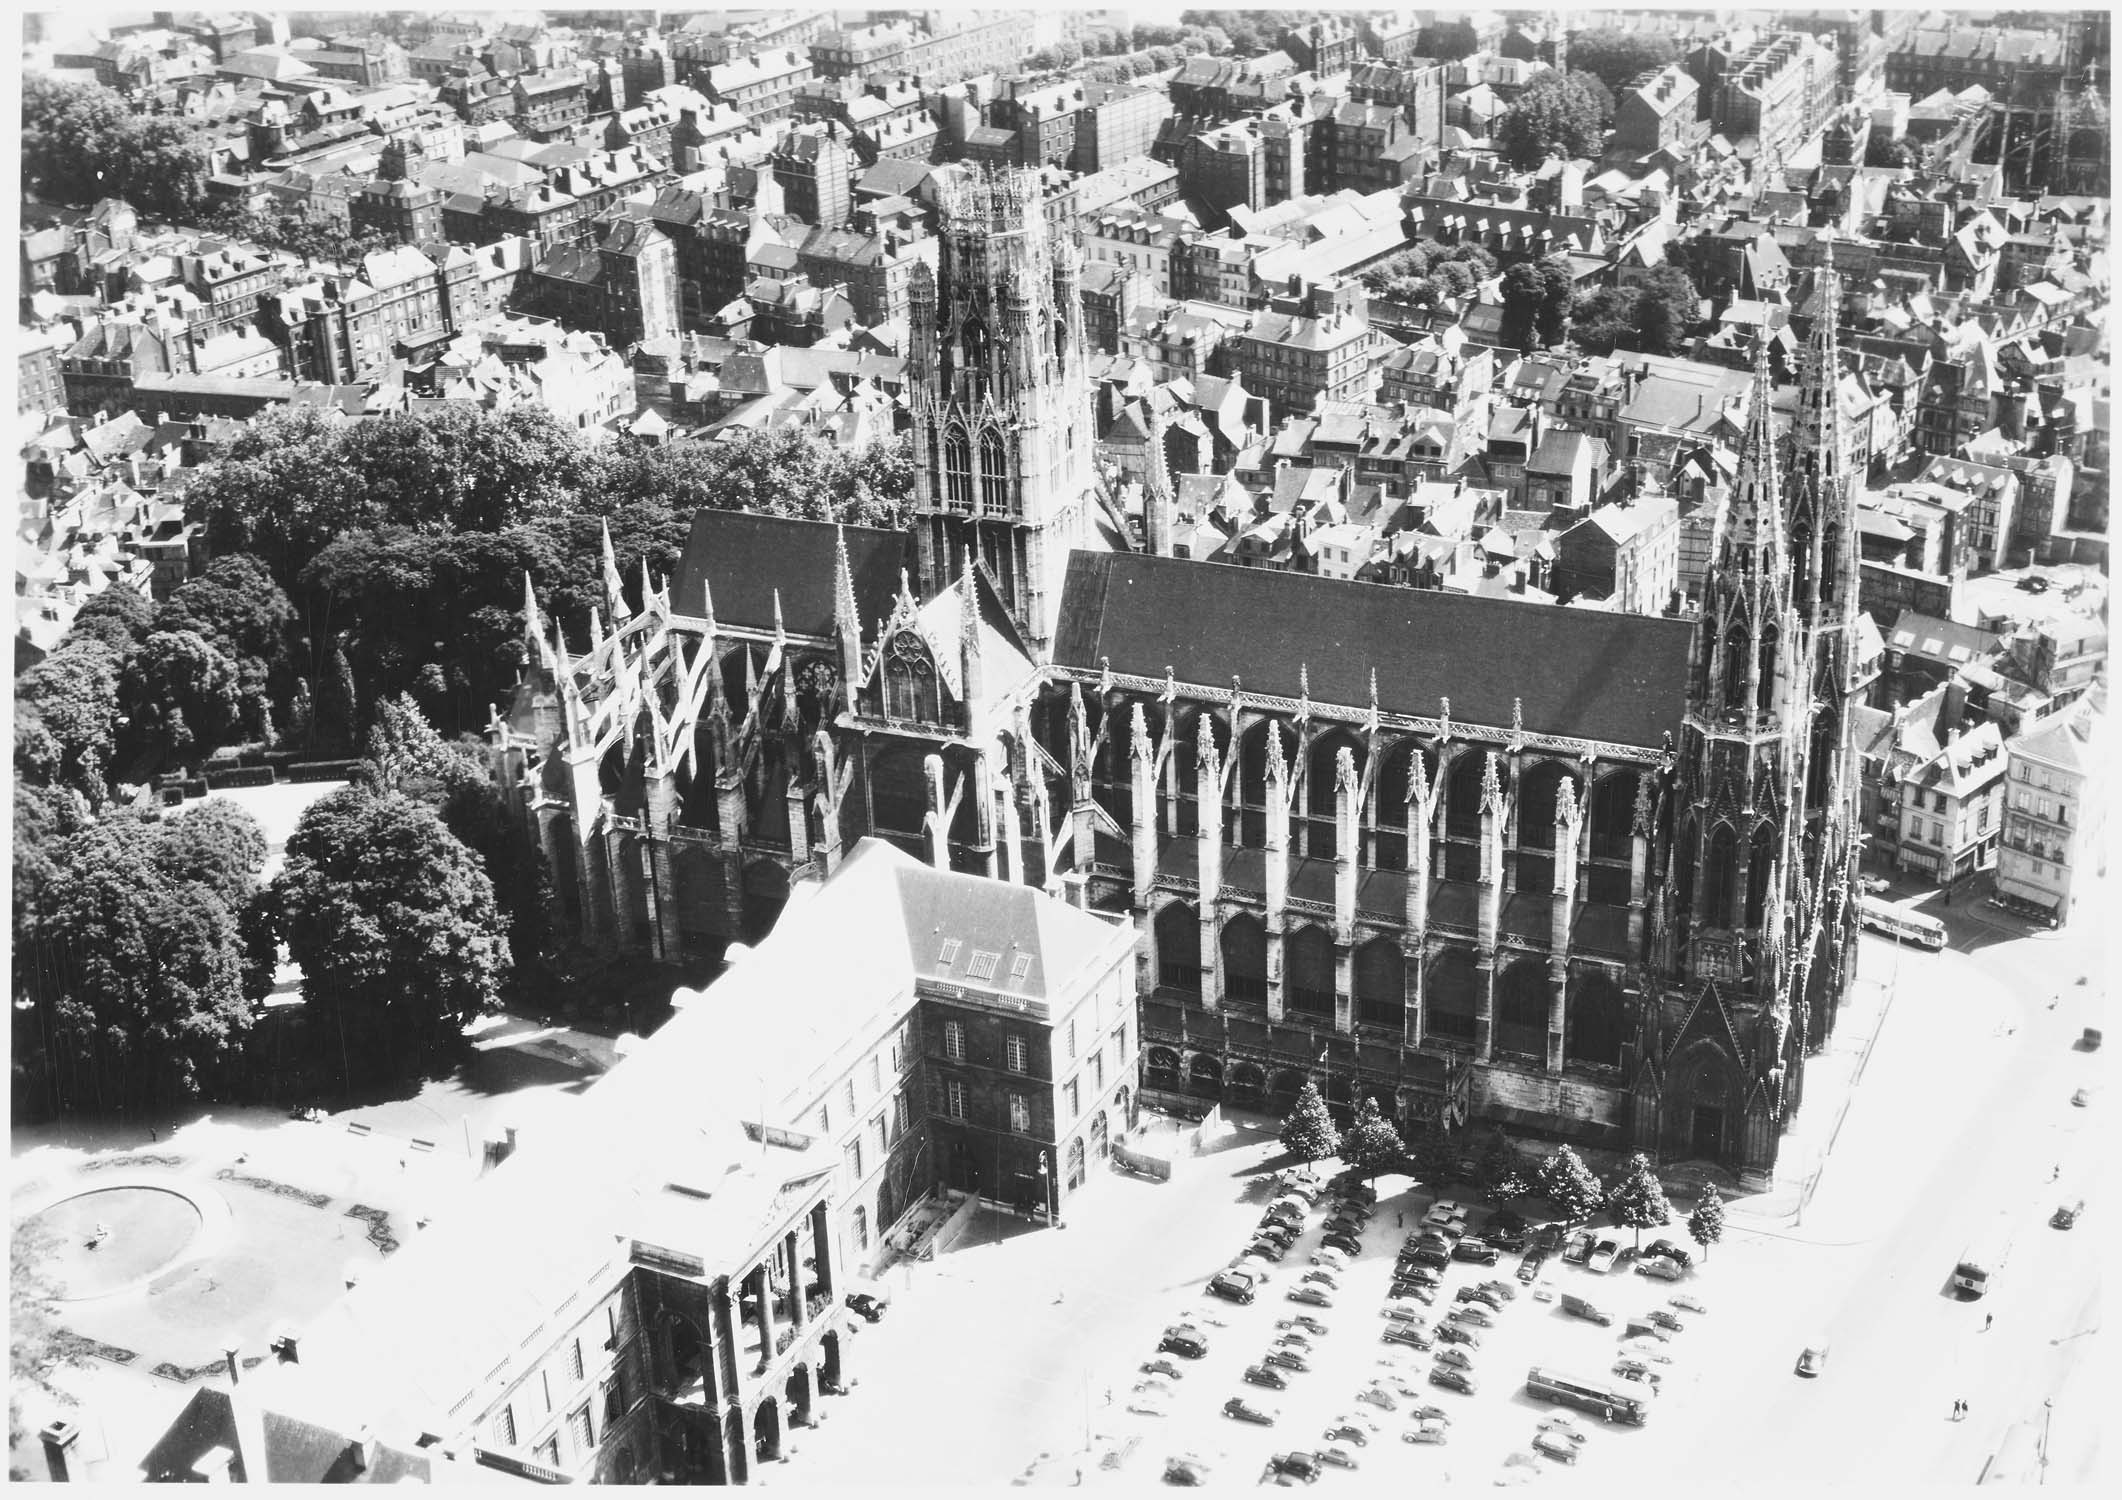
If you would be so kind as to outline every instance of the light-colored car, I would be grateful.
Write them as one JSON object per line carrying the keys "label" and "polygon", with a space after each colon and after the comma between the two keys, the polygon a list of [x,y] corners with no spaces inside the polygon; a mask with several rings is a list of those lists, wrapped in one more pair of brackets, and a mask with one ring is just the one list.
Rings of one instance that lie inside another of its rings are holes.
{"label": "light-colored car", "polygon": [[1673,1357],[1657,1340],[1639,1337],[1625,1341],[1621,1347],[1627,1356],[1661,1365],[1671,1366],[1674,1362]]}
{"label": "light-colored car", "polygon": [[1612,1372],[1619,1377],[1658,1388],[1662,1383],[1663,1372],[1653,1368],[1649,1362],[1631,1357],[1623,1357],[1613,1365]]}
{"label": "light-colored car", "polygon": [[1578,1457],[1578,1445],[1555,1433],[1544,1429],[1535,1433],[1532,1443],[1533,1448],[1542,1455],[1562,1463],[1574,1464]]}
{"label": "light-colored car", "polygon": [[1435,1356],[1436,1366],[1469,1370],[1473,1369],[1473,1360],[1471,1354],[1464,1348],[1454,1344],[1437,1350]]}
{"label": "light-colored car", "polygon": [[1682,1279],[1686,1273],[1682,1268],[1670,1261],[1662,1258],[1652,1258],[1639,1261],[1635,1266],[1636,1274],[1649,1278],[1670,1282]]}
{"label": "light-colored car", "polygon": [[1478,1303],[1467,1303],[1455,1307],[1448,1316],[1451,1321],[1483,1329],[1493,1329],[1496,1325],[1496,1316],[1493,1311]]}
{"label": "light-colored car", "polygon": [[1348,1258],[1344,1252],[1330,1247],[1324,1247],[1312,1255],[1311,1260],[1312,1265],[1325,1268],[1335,1272],[1345,1271],[1348,1264]]}
{"label": "light-colored car", "polygon": [[1314,1268],[1303,1273],[1299,1279],[1299,1285],[1319,1285],[1334,1291],[1340,1290],[1339,1277],[1333,1271],[1323,1268]]}
{"label": "light-colored car", "polygon": [[1672,1307],[1700,1315],[1706,1315],[1708,1311],[1706,1304],[1698,1297],[1690,1293],[1681,1293],[1668,1297],[1668,1303]]}
{"label": "light-colored car", "polygon": [[1125,1408],[1131,1414],[1162,1418],[1170,1416],[1172,1403],[1169,1393],[1156,1388],[1132,1392]]}
{"label": "light-colored car", "polygon": [[1365,1388],[1356,1398],[1359,1402],[1371,1405],[1387,1411],[1397,1411],[1399,1403],[1397,1399],[1388,1389],[1375,1384]]}
{"label": "light-colored car", "polygon": [[1579,1445],[1586,1441],[1587,1434],[1572,1418],[1561,1414],[1552,1414],[1542,1418],[1538,1425],[1540,1430],[1551,1431],[1564,1438]]}
{"label": "light-colored car", "polygon": [[1415,1444],[1442,1444],[1448,1441],[1449,1429],[1446,1423],[1425,1420],[1413,1422],[1402,1433],[1403,1441]]}
{"label": "light-colored car", "polygon": [[1587,1269],[1595,1273],[1604,1274],[1610,1272],[1620,1249],[1619,1241],[1611,1235],[1603,1235],[1596,1240],[1586,1263]]}

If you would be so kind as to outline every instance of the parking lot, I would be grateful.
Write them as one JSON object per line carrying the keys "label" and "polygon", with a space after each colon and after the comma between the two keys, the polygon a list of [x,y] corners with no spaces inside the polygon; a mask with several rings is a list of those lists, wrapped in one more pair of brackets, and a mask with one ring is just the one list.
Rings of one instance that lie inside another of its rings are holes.
{"label": "parking lot", "polygon": [[[1249,1305],[1206,1293],[1172,1300],[1167,1323],[1192,1323],[1208,1344],[1203,1358],[1163,1355],[1178,1377],[1150,1377],[1139,1367],[1155,1358],[1159,1329],[1150,1330],[1139,1353],[1109,1377],[1116,1394],[1115,1430],[1141,1439],[1123,1473],[1132,1483],[1155,1477],[1170,1456],[1201,1459],[1211,1483],[1254,1482],[1277,1453],[1340,1446],[1359,1468],[1361,1483],[1486,1482],[1501,1475],[1512,1454],[1529,1454],[1541,1422],[1565,1414],[1585,1437],[1571,1466],[1616,1477],[1639,1472],[1652,1434],[1691,1406],[1699,1374],[1689,1348],[1706,1318],[1678,1312],[1683,1327],[1645,1363],[1662,1376],[1647,1427],[1639,1428],[1535,1400],[1524,1389],[1534,1365],[1613,1383],[1629,1320],[1682,1295],[1698,1295],[1716,1313],[1700,1268],[1673,1283],[1637,1274],[1627,1259],[1603,1275],[1552,1255],[1529,1286],[1516,1277],[1520,1256],[1507,1251],[1490,1267],[1454,1261],[1443,1269],[1433,1306],[1401,1302],[1435,1329],[1454,1311],[1458,1290],[1496,1279],[1515,1289],[1467,1351],[1477,1390],[1467,1395],[1429,1382],[1442,1341],[1427,1351],[1385,1340],[1387,1302],[1397,1252],[1439,1196],[1397,1175],[1379,1181],[1377,1209],[1326,1308],[1292,1301],[1288,1295],[1312,1271],[1332,1205],[1328,1195],[1304,1218],[1302,1232]],[[1288,1388],[1268,1389],[1245,1379],[1300,1315],[1315,1319],[1325,1332],[1310,1335],[1305,1370],[1278,1369]],[[1418,1408],[1438,1408],[1448,1420],[1442,1443],[1403,1441]],[[1615,1320],[1604,1327],[1564,1312],[1561,1295],[1587,1297]],[[1277,1416],[1273,1426],[1257,1426],[1223,1415],[1233,1396]],[[1476,1236],[1493,1210],[1454,1194],[1468,1209],[1464,1223]],[[1261,1177],[1254,1194],[1262,1211],[1276,1196],[1273,1177]],[[1390,1407],[1360,1398],[1383,1377]],[[1229,1248],[1235,1258],[1249,1243],[1242,1234]],[[1612,1231],[1625,1247],[1634,1239],[1628,1231]],[[1659,1233],[1685,1242],[1676,1225]],[[1554,1467],[1564,1460],[1539,1458],[1537,1467]]]}

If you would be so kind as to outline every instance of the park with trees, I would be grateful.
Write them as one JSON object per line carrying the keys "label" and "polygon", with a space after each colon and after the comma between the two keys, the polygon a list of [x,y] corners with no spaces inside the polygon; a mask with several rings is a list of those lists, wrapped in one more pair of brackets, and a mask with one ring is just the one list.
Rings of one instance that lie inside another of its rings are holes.
{"label": "park with trees", "polygon": [[[395,1084],[451,1063],[461,1021],[508,998],[537,1002],[556,993],[576,959],[559,944],[543,862],[492,786],[475,745],[492,703],[506,700],[522,664],[526,576],[542,613],[579,641],[604,600],[603,541],[608,531],[626,588],[675,569],[695,511],[703,506],[883,526],[901,525],[913,483],[904,439],[849,452],[808,431],[747,432],[713,444],[588,443],[539,407],[494,411],[462,407],[348,423],[307,408],[274,412],[249,425],[186,495],[205,527],[213,561],[160,602],[116,588],[90,598],[50,654],[16,677],[13,873],[16,1117],[163,1108],[257,1089],[261,1010],[282,948],[303,968],[306,1056],[292,1064],[346,1083]],[[149,788],[238,756],[250,765],[331,761],[352,784],[313,806],[289,842],[281,876],[263,886],[264,837],[226,801],[162,809]]]}

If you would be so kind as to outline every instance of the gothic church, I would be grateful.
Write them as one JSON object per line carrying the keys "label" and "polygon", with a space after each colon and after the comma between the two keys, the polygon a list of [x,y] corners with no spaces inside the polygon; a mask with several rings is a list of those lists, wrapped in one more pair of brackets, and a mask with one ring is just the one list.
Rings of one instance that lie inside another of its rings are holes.
{"label": "gothic church", "polygon": [[[884,837],[936,865],[1049,888],[1134,922],[1143,1092],[1278,1111],[1314,1076],[1338,1108],[1374,1096],[1406,1129],[1496,1122],[1519,1134],[1719,1163],[1755,1186],[1772,1176],[1780,1137],[1855,972],[1856,767],[1850,714],[1877,662],[1857,659],[1854,504],[1841,466],[1834,316],[1818,317],[1804,360],[1796,444],[1777,441],[1765,365],[1758,369],[1739,476],[1697,620],[1619,615],[1198,563],[1157,555],[1170,532],[1171,481],[1153,442],[1140,550],[1096,467],[1073,248],[1052,242],[1028,173],[975,176],[948,197],[938,273],[916,272],[910,367],[918,489],[911,535],[703,510],[673,578],[641,577],[633,600],[607,547],[606,600],[578,654],[526,597],[530,669],[489,733],[495,773],[541,841],[565,915],[595,946],[670,959],[711,956],[768,928],[793,882],[826,878],[860,836]],[[1831,268],[1818,307],[1839,306]]]}

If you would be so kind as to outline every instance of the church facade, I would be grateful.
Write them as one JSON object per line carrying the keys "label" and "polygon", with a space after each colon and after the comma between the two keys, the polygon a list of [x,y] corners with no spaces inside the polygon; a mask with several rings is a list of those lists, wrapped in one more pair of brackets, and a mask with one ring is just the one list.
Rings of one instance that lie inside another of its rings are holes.
{"label": "church facade", "polygon": [[1849,711],[1875,664],[1856,661],[1853,506],[1834,439],[1835,318],[1815,318],[1795,446],[1777,438],[1760,369],[1740,470],[1698,620],[1609,614],[1190,562],[1165,556],[1173,484],[1152,442],[1140,551],[1126,540],[1095,471],[1070,251],[1047,243],[1030,186],[1000,172],[953,197],[935,280],[917,274],[913,357],[918,494],[909,535],[702,511],[675,577],[627,584],[607,555],[606,599],[580,655],[525,601],[533,665],[490,737],[496,775],[541,839],[564,911],[590,943],[664,958],[705,957],[768,928],[791,882],[823,877],[863,835],[885,838],[937,866],[1033,884],[1133,919],[1142,1092],[1279,1110],[1313,1077],[1338,1107],[1373,1096],[1406,1127],[1454,1130],[1485,1121],[1537,1136],[1715,1162],[1761,1184],[1855,967],[1856,768]]}

